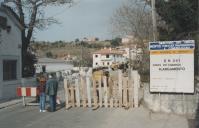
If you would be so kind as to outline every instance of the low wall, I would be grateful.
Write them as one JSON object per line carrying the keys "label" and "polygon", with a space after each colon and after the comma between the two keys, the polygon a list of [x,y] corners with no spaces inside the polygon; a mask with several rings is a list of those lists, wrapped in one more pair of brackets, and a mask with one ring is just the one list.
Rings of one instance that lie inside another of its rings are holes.
{"label": "low wall", "polygon": [[23,87],[30,86],[37,86],[38,82],[37,84],[37,81],[35,77],[31,77],[27,78],[22,78],[21,81],[21,86],[25,86]]}
{"label": "low wall", "polygon": [[20,80],[14,81],[14,82],[12,81],[4,82],[0,89],[1,89],[0,102],[2,101],[6,101],[12,99],[17,98],[16,92],[16,88],[20,86],[26,87],[27,86],[37,86],[37,83],[36,78],[32,77],[28,78],[23,78]]}
{"label": "low wall", "polygon": [[196,94],[168,94],[160,93],[162,94],[156,93],[150,93],[149,90],[149,83],[144,83],[143,85],[144,93],[143,100],[144,98],[144,103],[147,107],[153,111],[158,112],[174,113],[179,114],[193,114],[197,113],[197,112],[199,105],[199,94],[195,93]]}
{"label": "low wall", "polygon": [[4,100],[2,101],[6,100],[4,101],[11,99],[16,98],[16,91],[17,85],[18,87],[21,83],[21,81],[19,80],[15,80],[17,81],[12,81],[4,82],[2,86],[2,96],[0,98],[1,101]]}

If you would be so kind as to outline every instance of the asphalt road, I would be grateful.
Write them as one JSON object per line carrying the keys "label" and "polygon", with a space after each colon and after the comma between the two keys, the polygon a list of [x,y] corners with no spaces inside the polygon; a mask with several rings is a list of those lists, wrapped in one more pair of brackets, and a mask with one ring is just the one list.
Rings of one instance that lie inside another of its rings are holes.
{"label": "asphalt road", "polygon": [[67,111],[63,107],[55,112],[51,113],[52,112],[40,113],[38,107],[39,106],[30,106],[24,107],[20,104],[14,106],[3,109],[0,110],[0,128],[189,128],[188,123],[185,117],[181,116],[164,114],[154,114],[150,113],[147,109],[141,107],[137,109],[126,110],[122,109],[109,109],[101,108],[94,111],[89,109],[77,108],[73,108]]}
{"label": "asphalt road", "polygon": [[[52,113],[50,112],[40,113],[38,106],[27,106],[25,107],[21,104],[17,104],[0,110],[0,128],[197,128],[195,127],[191,127],[190,123],[192,124],[193,120],[187,120],[185,116],[181,116],[169,114],[156,113],[152,113],[147,109],[142,107],[126,110],[119,108],[100,108],[94,111],[88,108],[87,109],[83,108],[73,108],[66,111],[64,107],[58,106],[57,111]],[[58,95],[62,100],[64,99],[63,82],[59,87],[59,91]]]}

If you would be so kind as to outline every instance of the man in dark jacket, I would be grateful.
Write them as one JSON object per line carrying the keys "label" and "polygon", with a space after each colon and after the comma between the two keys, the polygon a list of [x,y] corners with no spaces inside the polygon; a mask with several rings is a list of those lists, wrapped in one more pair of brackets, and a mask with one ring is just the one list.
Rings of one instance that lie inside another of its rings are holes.
{"label": "man in dark jacket", "polygon": [[49,78],[46,84],[46,92],[48,96],[49,94],[50,108],[51,112],[54,112],[56,109],[56,99],[58,87],[58,81],[56,79],[52,78],[52,75],[49,75]]}

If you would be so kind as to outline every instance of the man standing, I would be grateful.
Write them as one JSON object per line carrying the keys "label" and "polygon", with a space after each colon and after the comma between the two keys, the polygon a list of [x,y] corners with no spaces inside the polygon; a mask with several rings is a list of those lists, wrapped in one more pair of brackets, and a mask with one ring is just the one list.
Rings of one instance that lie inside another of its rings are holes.
{"label": "man standing", "polygon": [[58,81],[56,79],[52,78],[52,75],[49,75],[49,78],[46,84],[46,91],[47,95],[49,95],[50,108],[51,112],[54,112],[56,109],[56,99],[58,87]]}
{"label": "man standing", "polygon": [[40,112],[46,112],[45,108],[46,96],[45,92],[46,84],[46,78],[43,73],[42,73],[39,79],[39,87],[38,85],[40,100]]}

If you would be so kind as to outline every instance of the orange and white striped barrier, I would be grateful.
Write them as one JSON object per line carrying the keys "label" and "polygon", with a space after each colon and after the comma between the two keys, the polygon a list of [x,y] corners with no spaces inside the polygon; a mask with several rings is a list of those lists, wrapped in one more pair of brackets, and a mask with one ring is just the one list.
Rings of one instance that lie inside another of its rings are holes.
{"label": "orange and white striped barrier", "polygon": [[28,96],[26,97],[37,96],[38,95],[38,91],[37,87],[17,87],[17,96]]}
{"label": "orange and white striped barrier", "polygon": [[22,96],[23,98],[23,103],[24,107],[26,105],[38,105],[38,103],[26,103],[25,101],[25,97],[35,97],[39,95],[39,91],[37,87],[17,87],[17,91],[16,89],[17,93],[17,96]]}

